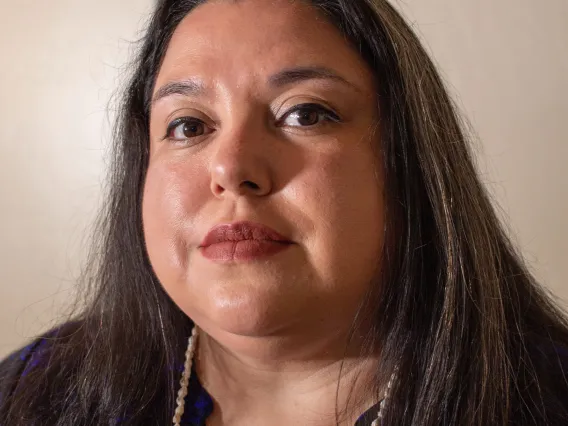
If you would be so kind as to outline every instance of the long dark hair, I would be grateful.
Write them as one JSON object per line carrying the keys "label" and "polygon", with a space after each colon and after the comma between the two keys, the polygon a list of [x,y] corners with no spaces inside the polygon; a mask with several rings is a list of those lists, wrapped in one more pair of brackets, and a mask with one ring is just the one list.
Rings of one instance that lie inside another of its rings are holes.
{"label": "long dark hair", "polygon": [[[381,365],[376,375],[376,385],[387,381],[396,365],[400,374],[393,388],[384,424],[396,426],[568,424],[567,384],[562,365],[563,352],[568,346],[567,318],[532,277],[506,235],[476,173],[462,123],[433,63],[408,25],[386,0],[311,0],[346,37],[374,71],[379,89],[380,149],[384,160],[386,204],[385,250],[381,262],[380,289],[369,313],[374,316],[374,326],[368,340],[381,343]],[[148,160],[149,138],[149,102],[158,70],[174,29],[187,14],[204,0],[161,0],[152,15],[119,110],[107,200],[97,225],[91,257],[84,275],[85,293],[73,322],[60,329],[52,340],[48,360],[23,377],[5,412],[5,424],[99,425],[104,424],[169,424],[172,415],[180,364],[192,323],[168,297],[152,271],[145,248],[141,217],[141,200]]]}

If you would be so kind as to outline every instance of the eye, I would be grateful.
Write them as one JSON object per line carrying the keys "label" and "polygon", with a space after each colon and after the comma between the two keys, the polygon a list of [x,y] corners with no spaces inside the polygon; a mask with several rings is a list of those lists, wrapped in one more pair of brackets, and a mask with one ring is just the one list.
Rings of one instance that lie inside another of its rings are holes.
{"label": "eye", "polygon": [[325,122],[337,122],[341,121],[337,114],[326,108],[318,104],[312,103],[308,103],[302,104],[296,106],[286,113],[278,122],[291,127],[311,127],[322,124]]}
{"label": "eye", "polygon": [[171,122],[168,126],[166,135],[164,139],[168,139],[174,141],[184,141],[204,135],[210,131],[206,124],[202,121],[193,117],[181,117]]}

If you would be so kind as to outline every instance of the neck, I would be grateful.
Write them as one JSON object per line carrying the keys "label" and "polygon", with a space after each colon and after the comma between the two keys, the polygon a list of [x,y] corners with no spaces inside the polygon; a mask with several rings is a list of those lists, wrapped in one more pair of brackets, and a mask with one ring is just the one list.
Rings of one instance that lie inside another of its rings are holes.
{"label": "neck", "polygon": [[358,417],[379,400],[373,391],[373,382],[378,362],[376,356],[362,356],[361,339],[349,339],[347,331],[324,334],[306,341],[305,337],[254,337],[232,336],[222,339],[222,343],[200,330],[200,334],[196,362],[200,380],[215,402],[214,412],[207,425],[283,425],[298,424],[315,426],[332,425],[353,425]]}

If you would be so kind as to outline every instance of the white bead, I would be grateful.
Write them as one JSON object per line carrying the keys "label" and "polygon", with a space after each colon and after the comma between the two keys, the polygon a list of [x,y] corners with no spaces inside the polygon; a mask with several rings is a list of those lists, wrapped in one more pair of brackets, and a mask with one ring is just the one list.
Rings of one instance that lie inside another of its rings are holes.
{"label": "white bead", "polygon": [[180,381],[180,388],[177,395],[176,402],[177,404],[172,421],[175,426],[180,426],[181,419],[183,415],[185,406],[185,398],[188,393],[188,388],[191,371],[192,361],[195,350],[198,332],[197,327],[193,327],[191,336],[188,339],[188,344],[185,355],[184,369]]}

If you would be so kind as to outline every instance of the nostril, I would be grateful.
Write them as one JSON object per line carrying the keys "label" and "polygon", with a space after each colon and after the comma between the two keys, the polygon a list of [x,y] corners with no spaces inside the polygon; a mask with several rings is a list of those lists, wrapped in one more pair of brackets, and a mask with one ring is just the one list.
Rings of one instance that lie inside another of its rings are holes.
{"label": "nostril", "polygon": [[251,181],[244,181],[243,183],[252,189],[258,190],[260,187],[255,183]]}

